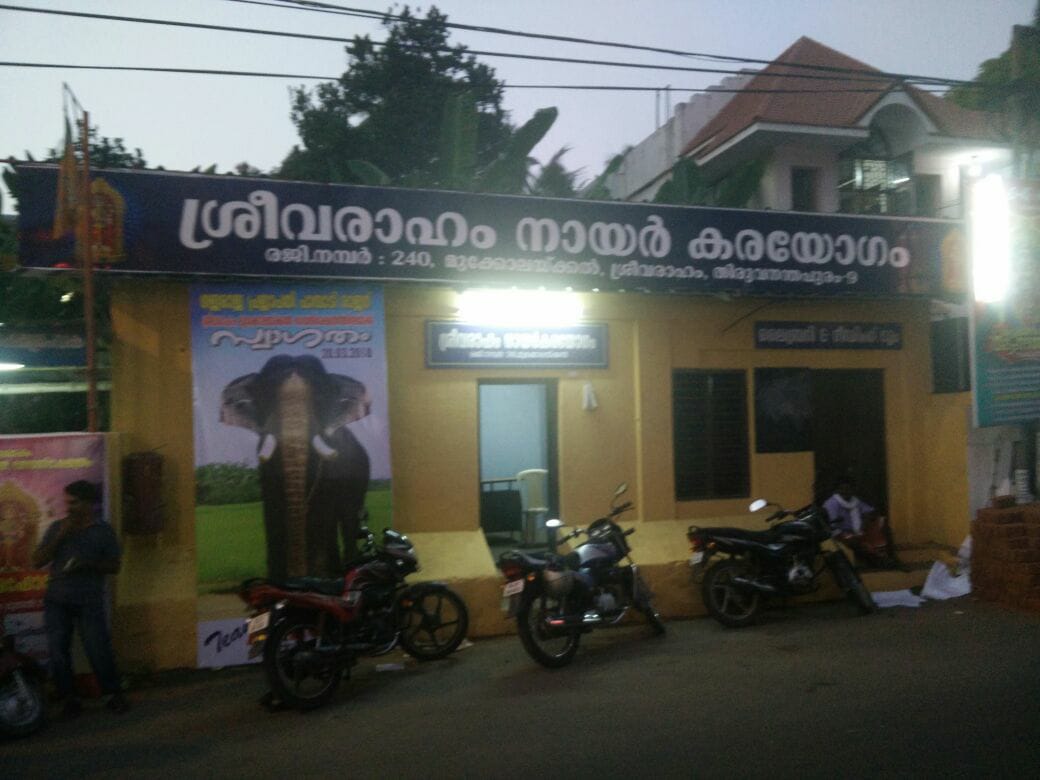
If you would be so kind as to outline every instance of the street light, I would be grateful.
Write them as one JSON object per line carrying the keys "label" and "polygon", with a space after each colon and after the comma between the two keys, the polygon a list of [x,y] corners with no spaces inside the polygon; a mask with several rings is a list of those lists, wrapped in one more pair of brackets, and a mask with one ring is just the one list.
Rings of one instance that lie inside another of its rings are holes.
{"label": "street light", "polygon": [[998,303],[1004,300],[1010,288],[1010,221],[1008,196],[1003,178],[997,174],[991,174],[973,183],[972,189],[971,212],[972,252],[972,269],[975,300],[984,303]]}

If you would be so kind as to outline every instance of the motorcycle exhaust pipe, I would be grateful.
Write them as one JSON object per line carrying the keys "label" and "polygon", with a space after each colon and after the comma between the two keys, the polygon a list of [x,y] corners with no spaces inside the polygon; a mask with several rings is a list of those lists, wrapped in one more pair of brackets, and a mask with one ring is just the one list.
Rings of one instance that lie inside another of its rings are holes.
{"label": "motorcycle exhaust pipe", "polygon": [[771,585],[759,581],[737,576],[739,577],[733,577],[731,581],[734,585],[760,591],[769,594],[776,594],[779,592],[777,588]]}
{"label": "motorcycle exhaust pipe", "polygon": [[598,613],[592,612],[588,612],[581,615],[572,615],[550,618],[545,621],[547,626],[554,629],[567,629],[578,628],[601,624],[604,620]]}

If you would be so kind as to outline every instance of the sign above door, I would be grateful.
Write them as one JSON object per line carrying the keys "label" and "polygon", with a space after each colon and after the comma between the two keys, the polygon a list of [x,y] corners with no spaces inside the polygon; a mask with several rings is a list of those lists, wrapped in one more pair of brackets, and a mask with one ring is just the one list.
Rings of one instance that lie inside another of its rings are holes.
{"label": "sign above door", "polygon": [[484,326],[455,322],[428,321],[426,325],[426,366],[432,368],[503,367],[522,368],[606,368],[608,364],[608,330],[606,324],[585,324],[551,328]]}

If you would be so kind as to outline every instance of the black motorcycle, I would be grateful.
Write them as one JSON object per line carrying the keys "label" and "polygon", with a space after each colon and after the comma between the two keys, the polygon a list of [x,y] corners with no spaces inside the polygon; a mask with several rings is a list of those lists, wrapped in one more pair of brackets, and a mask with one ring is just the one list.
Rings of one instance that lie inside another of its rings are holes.
{"label": "black motorcycle", "polygon": [[[507,580],[503,590],[510,619],[516,617],[519,636],[525,649],[534,660],[547,667],[561,667],[570,663],[578,648],[581,635],[595,628],[618,625],[632,607],[644,615],[656,634],[664,634],[665,628],[652,602],[652,595],[631,559],[627,538],[635,529],[622,530],[613,519],[633,506],[630,502],[615,506],[616,499],[628,489],[623,482],[615,492],[609,513],[585,528],[576,528],[559,540],[555,539],[556,528],[562,525],[557,520],[547,523],[552,535],[551,550],[541,556],[514,549],[501,555],[497,565]],[[588,540],[566,555],[556,554],[556,546],[584,534]]]}
{"label": "black motorcycle", "polygon": [[[702,597],[708,612],[718,621],[727,627],[744,627],[754,622],[769,598],[804,595],[818,589],[818,577],[825,568],[829,570],[847,597],[865,614],[877,610],[874,600],[843,550],[833,539],[833,530],[825,512],[814,503],[793,512],[758,499],[750,505],[749,511],[756,512],[770,505],[777,508],[765,521],[773,525],[766,531],[755,531],[739,528],[690,526],[687,533],[691,551],[690,563],[696,580],[703,578]],[[709,567],[709,563],[717,554],[726,556]]]}
{"label": "black motorcycle", "polygon": [[32,658],[16,650],[13,637],[6,635],[3,616],[0,614],[0,735],[7,737],[26,736],[44,725],[46,713],[44,694],[45,673],[40,665]]}

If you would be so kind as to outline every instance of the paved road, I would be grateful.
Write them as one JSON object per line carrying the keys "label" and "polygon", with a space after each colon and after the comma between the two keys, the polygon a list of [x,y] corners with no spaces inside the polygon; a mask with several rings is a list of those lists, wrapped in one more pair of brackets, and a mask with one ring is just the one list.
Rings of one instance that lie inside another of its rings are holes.
{"label": "paved road", "polygon": [[614,777],[1036,777],[1040,771],[1040,619],[976,602],[970,598],[860,617],[845,603],[815,604],[772,612],[763,624],[747,630],[729,631],[706,619],[670,623],[668,636],[654,639],[643,625],[592,634],[570,668],[549,672],[529,661],[515,636],[481,641],[443,661],[380,672],[375,664],[401,658],[365,659],[331,705],[314,713],[268,713],[255,704],[264,686],[258,668],[172,673],[137,682],[130,695],[135,708],[124,716],[90,708],[75,722],[56,722],[27,740],[0,744],[0,777],[345,777],[357,778]]}

